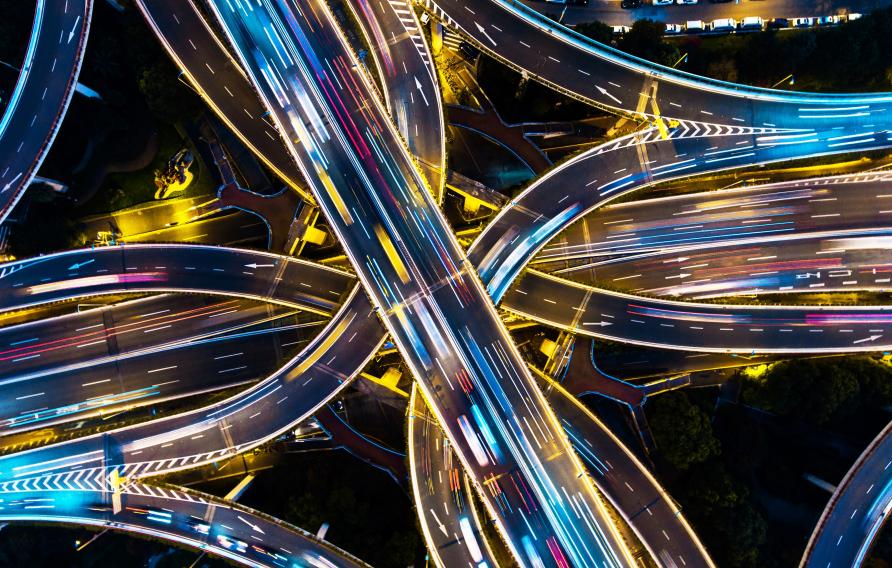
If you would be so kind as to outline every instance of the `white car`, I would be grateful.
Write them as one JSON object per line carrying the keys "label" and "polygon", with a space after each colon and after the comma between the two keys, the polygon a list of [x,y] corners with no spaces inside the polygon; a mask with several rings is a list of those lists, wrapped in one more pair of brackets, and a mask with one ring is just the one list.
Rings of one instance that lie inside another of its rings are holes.
{"label": "white car", "polygon": [[622,35],[630,31],[630,27],[626,26],[619,25],[617,26],[612,26],[612,30],[614,35]]}
{"label": "white car", "polygon": [[700,20],[692,20],[686,22],[685,27],[685,31],[688,33],[700,33],[705,31],[709,31],[707,24]]}
{"label": "white car", "polygon": [[666,24],[665,30],[664,34],[671,35],[680,34],[684,32],[684,27],[679,24]]}
{"label": "white car", "polygon": [[753,16],[749,17],[746,17],[742,19],[739,25],[739,29],[745,31],[756,31],[761,30],[764,26],[764,22],[762,18],[757,16]]}
{"label": "white car", "polygon": [[715,32],[731,32],[735,30],[737,26],[736,20],[732,18],[721,18],[712,21],[710,27],[711,30]]}
{"label": "white car", "polygon": [[683,5],[693,5],[698,3],[698,0],[676,0],[676,4]]}
{"label": "white car", "polygon": [[860,13],[851,13],[847,15],[846,20],[849,21],[853,21],[858,19],[862,16],[861,15]]}
{"label": "white car", "polygon": [[659,6],[672,5],[675,3],[674,0],[653,0],[652,3],[655,6]]}
{"label": "white car", "polygon": [[812,18],[794,18],[789,20],[790,27],[796,28],[800,28],[809,27],[812,25]]}

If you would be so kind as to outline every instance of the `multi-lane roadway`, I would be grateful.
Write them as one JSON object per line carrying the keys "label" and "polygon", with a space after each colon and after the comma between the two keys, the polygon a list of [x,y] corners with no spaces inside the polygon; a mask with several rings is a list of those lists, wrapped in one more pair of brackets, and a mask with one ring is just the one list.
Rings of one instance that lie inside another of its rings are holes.
{"label": "multi-lane roadway", "polygon": [[558,414],[574,448],[585,461],[588,473],[636,534],[650,554],[652,559],[661,566],[693,566],[714,567],[713,561],[685,518],[680,508],[654,478],[649,471],[599,419],[576,398],[547,376],[537,373],[541,386],[549,402]]}
{"label": "multi-lane roadway", "polygon": [[199,549],[249,567],[313,566],[321,568],[340,566],[361,568],[369,566],[348,553],[298,528],[248,508],[213,496],[184,489],[126,483],[121,494],[121,511],[114,514],[110,488],[107,482],[73,472],[65,483],[73,487],[63,491],[53,486],[29,486],[4,496],[0,513],[0,520],[75,523],[106,529],[121,530]]}
{"label": "multi-lane roadway", "polygon": [[[740,21],[743,17],[758,16],[764,19],[775,18],[814,17],[854,13],[865,14],[877,9],[889,6],[888,0],[826,0],[819,2],[812,0],[774,0],[768,3],[757,0],[739,0],[735,2],[713,2],[702,0],[696,4],[654,6],[645,0],[639,8],[627,9],[621,7],[620,2],[612,0],[591,0],[585,5],[570,5],[563,13],[562,23],[570,25],[598,20],[611,25],[631,25],[635,20],[646,18],[664,22],[682,24],[690,20],[700,20],[707,22],[721,18],[734,18]],[[538,0],[522,0],[527,6],[545,12],[556,12],[553,6]]]}
{"label": "multi-lane roadway", "polygon": [[892,306],[790,306],[711,304],[654,299],[585,286],[535,271],[528,271],[515,289],[511,290],[503,303],[506,309],[544,323],[586,335],[646,346],[692,351],[740,353],[825,353],[868,352],[891,349],[890,326],[892,322]]}
{"label": "multi-lane roadway", "polygon": [[0,311],[18,310],[48,302],[57,302],[80,297],[133,292],[186,292],[232,295],[269,302],[330,316],[353,286],[355,279],[348,273],[295,258],[250,250],[196,245],[170,245],[128,244],[119,246],[73,250],[0,265]]}
{"label": "multi-lane roadway", "polygon": [[702,173],[817,154],[849,152],[853,144],[863,149],[883,147],[891,144],[888,131],[848,134],[838,130],[790,132],[742,127],[719,127],[684,122],[668,130],[668,137],[663,137],[654,128],[603,144],[568,161],[537,180],[502,209],[470,247],[469,256],[479,269],[495,299],[499,300],[526,264],[562,230],[589,212],[633,191],[640,191],[660,182]]}
{"label": "multi-lane roadway", "polygon": [[800,566],[802,568],[839,568],[860,566],[866,558],[870,548],[892,509],[892,423],[890,423],[864,451],[838,486],[824,510],[806,547]]}
{"label": "multi-lane roadway", "polygon": [[443,568],[454,566],[498,566],[488,540],[483,533],[480,516],[475,505],[475,496],[448,439],[427,406],[417,387],[413,386],[409,404],[408,447],[410,474],[415,505],[427,546],[436,566]]}
{"label": "multi-lane roadway", "polygon": [[[361,369],[383,342],[383,334],[366,297],[355,288],[344,305],[314,340],[283,366],[253,386],[225,400],[189,412],[150,422],[6,456],[0,459],[0,491],[15,491],[16,484],[27,479],[62,479],[73,470],[88,470],[108,476],[113,470],[123,476],[135,478],[198,466],[251,449],[302,421],[340,392]],[[342,335],[354,322],[356,326],[350,336]]]}
{"label": "multi-lane roadway", "polygon": [[[425,191],[425,186],[325,6],[308,0],[291,7],[258,4],[258,9],[236,15],[230,5],[212,4],[237,54],[264,104],[347,250],[363,284],[403,352],[475,483],[506,490],[493,475],[509,475],[516,488],[485,500],[507,534],[514,555],[531,563],[600,560],[623,563],[628,560],[587,482],[578,480],[579,464],[448,229]],[[681,175],[818,154],[883,147],[889,144],[884,118],[888,95],[838,96],[780,94],[694,79],[583,43],[561,29],[506,3],[487,2],[448,13],[482,45],[541,79],[590,102],[627,110],[656,122],[654,128],[600,147],[554,172],[540,187],[573,187],[592,172],[586,189],[541,201],[542,190],[524,192],[473,246],[470,255],[498,301],[532,255],[569,222],[620,194]],[[236,425],[205,409],[151,425],[6,458],[5,477],[19,479],[86,464],[104,473],[117,466],[130,475],[170,471],[246,448],[287,422],[265,398],[311,371],[324,356],[337,381],[313,386],[302,414],[336,392],[384,337],[367,299],[354,291],[322,336],[283,371],[223,405],[241,420]],[[562,284],[533,294],[552,324],[568,327],[592,325],[644,343],[661,345],[672,335],[673,347],[725,350],[795,350],[797,340],[780,341],[784,333],[805,335],[809,350],[860,350],[882,345],[887,315],[883,309],[766,309],[659,303],[607,293],[580,287],[563,298],[575,313],[554,313],[544,298]],[[209,248],[194,259],[180,250],[174,264],[147,252],[141,261],[82,252],[4,266],[9,300],[18,308],[54,299],[119,290],[162,290],[170,272],[190,290],[228,293],[262,299],[287,298],[281,303],[331,313],[354,281],[344,273],[341,292],[318,293],[333,276],[311,283],[294,280],[314,291],[278,291],[280,281],[295,278],[269,257],[240,266],[223,265]],[[334,374],[330,367],[346,348],[332,344],[363,315],[367,330],[351,359]],[[267,410],[280,421],[259,428],[252,420]],[[527,507],[526,514],[505,513],[500,500]],[[196,430],[214,432],[207,446],[221,449],[194,454],[206,444]],[[533,543],[536,532],[523,520],[555,535]],[[554,280],[531,272],[520,285]],[[258,268],[276,268],[274,279],[255,277]],[[517,392],[498,384],[504,370]],[[521,37],[534,40],[541,36],[534,53]],[[573,488],[565,503],[557,488]],[[205,25],[204,45],[216,42]],[[217,42],[218,57],[227,58],[226,48]],[[450,394],[455,380],[465,392]],[[438,6],[464,4],[442,0]],[[181,47],[193,36],[180,36]],[[461,312],[475,312],[473,322]]]}
{"label": "multi-lane roadway", "polygon": [[370,47],[383,88],[386,106],[410,151],[416,158],[437,202],[442,203],[445,187],[445,134],[444,115],[437,77],[427,40],[415,15],[413,6],[406,0],[381,1],[353,0],[349,3],[358,17]]}
{"label": "multi-lane roadway", "polygon": [[243,384],[266,377],[301,347],[326,323],[316,314],[302,314],[270,304],[258,304],[244,300],[162,295],[6,328],[0,331],[0,375],[5,395],[0,404],[0,436],[34,429],[167,400]]}
{"label": "multi-lane roadway", "polygon": [[75,90],[89,31],[93,5],[93,0],[68,0],[63,2],[51,0],[38,0],[36,4],[34,24],[20,74],[0,119],[0,223],[7,218],[37,173],[55,138]]}
{"label": "multi-lane roadway", "polygon": [[697,76],[640,59],[582,36],[520,3],[507,0],[425,0],[424,4],[477,45],[507,64],[556,89],[586,102],[619,112],[653,119],[659,116],[729,125],[763,126],[785,128],[820,129],[826,126],[844,126],[851,131],[866,124],[887,123],[886,113],[892,103],[890,93],[853,94],[795,93],[740,85]]}
{"label": "multi-lane roadway", "polygon": [[626,202],[599,208],[583,217],[547,244],[531,263],[557,267],[560,261],[567,261],[570,266],[584,266],[588,261],[603,257],[653,252],[689,251],[724,246],[731,242],[751,244],[785,242],[812,237],[821,233],[829,235],[892,226],[892,176],[887,171],[861,174],[808,179]]}
{"label": "multi-lane roadway", "polygon": [[[432,201],[414,165],[324,5],[298,2],[295,10],[264,5],[248,10],[214,1],[213,9],[281,130],[288,132],[290,146],[342,245],[454,445],[516,557],[527,562],[629,564],[628,554],[590,483],[578,476],[581,466],[538,390],[436,205]],[[500,487],[497,494],[484,490],[483,482]],[[498,380],[503,373],[512,379],[510,384]]]}
{"label": "multi-lane roadway", "polygon": [[638,294],[695,299],[775,293],[870,291],[884,291],[892,288],[888,251],[892,232],[884,228],[863,235],[816,237],[762,245],[730,241],[725,246],[703,250],[685,250],[667,253],[653,253],[589,264],[587,268],[560,272],[574,280],[589,280],[593,283]]}

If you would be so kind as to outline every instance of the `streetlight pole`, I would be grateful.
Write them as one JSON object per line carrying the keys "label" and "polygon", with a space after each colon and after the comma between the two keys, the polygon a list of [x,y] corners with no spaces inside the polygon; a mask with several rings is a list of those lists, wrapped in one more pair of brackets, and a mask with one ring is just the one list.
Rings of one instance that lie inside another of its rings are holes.
{"label": "streetlight pole", "polygon": [[789,80],[791,85],[794,84],[795,79],[793,74],[791,73],[785,77],[780,80],[771,87],[772,89],[775,88],[788,80]]}
{"label": "streetlight pole", "polygon": [[682,62],[687,60],[688,54],[686,51],[671,67],[674,68]]}

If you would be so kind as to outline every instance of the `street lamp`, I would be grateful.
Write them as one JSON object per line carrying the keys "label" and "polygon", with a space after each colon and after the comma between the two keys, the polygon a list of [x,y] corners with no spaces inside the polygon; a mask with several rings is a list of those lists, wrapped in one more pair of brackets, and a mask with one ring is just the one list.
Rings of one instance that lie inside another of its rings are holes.
{"label": "street lamp", "polygon": [[793,74],[791,73],[776,83],[770,88],[775,88],[788,80],[790,85],[794,85],[795,83],[795,79]]}
{"label": "street lamp", "polygon": [[688,58],[688,53],[686,52],[670,67],[674,68],[681,63],[684,62],[686,63]]}

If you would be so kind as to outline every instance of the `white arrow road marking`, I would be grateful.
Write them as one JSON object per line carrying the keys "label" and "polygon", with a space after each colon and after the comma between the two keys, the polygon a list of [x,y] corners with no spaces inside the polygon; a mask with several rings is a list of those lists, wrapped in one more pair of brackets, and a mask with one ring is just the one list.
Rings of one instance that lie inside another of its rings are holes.
{"label": "white arrow road marking", "polygon": [[262,264],[253,263],[244,265],[246,267],[255,269],[261,267],[274,267],[274,264]]}
{"label": "white arrow road marking", "polygon": [[603,95],[608,97],[614,101],[619,104],[623,104],[621,100],[614,96],[605,89],[602,87],[598,85],[596,85],[596,89]]}
{"label": "white arrow road marking", "polygon": [[444,535],[444,536],[448,536],[448,533],[446,529],[444,524],[440,521],[434,509],[432,508],[431,507],[430,511],[439,528]]}
{"label": "white arrow road marking", "polygon": [[427,98],[423,91],[422,85],[421,84],[417,78],[417,77],[413,76],[416,88],[417,88],[423,99],[426,106],[430,106]]}
{"label": "white arrow road marking", "polygon": [[876,340],[882,337],[882,335],[871,335],[871,336],[853,341],[853,344],[858,344],[866,342],[871,342]]}
{"label": "white arrow road marking", "polygon": [[76,263],[67,268],[69,269],[67,270],[71,271],[80,269],[82,267],[92,263],[96,260],[94,259],[90,259],[81,263]]}
{"label": "white arrow road marking", "polygon": [[497,46],[497,44],[489,35],[485,30],[479,23],[475,22],[475,25],[478,31],[484,35],[492,44],[493,46]]}
{"label": "white arrow road marking", "polygon": [[75,34],[75,30],[76,30],[81,19],[81,15],[78,15],[76,19],[75,23],[70,33],[69,34],[67,43],[71,42]]}
{"label": "white arrow road marking", "polygon": [[237,518],[252,528],[254,531],[262,533],[260,534],[265,534],[263,530],[257,525],[252,523],[245,519],[240,515],[238,515]]}
{"label": "white arrow road marking", "polygon": [[5,184],[2,190],[0,193],[7,191],[10,187],[22,177],[22,173],[20,171],[9,183]]}

